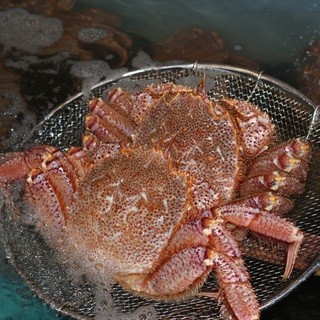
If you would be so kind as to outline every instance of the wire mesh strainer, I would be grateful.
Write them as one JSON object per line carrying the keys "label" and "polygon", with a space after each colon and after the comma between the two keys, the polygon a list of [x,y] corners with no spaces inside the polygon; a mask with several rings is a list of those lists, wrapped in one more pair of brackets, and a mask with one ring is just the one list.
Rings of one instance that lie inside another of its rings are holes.
{"label": "wire mesh strainer", "polygon": [[[320,264],[319,240],[320,236],[320,174],[317,166],[320,156],[320,130],[319,111],[312,102],[296,90],[273,78],[247,70],[227,66],[191,64],[161,67],[161,68],[141,70],[125,74],[119,78],[105,81],[92,88],[90,99],[94,97],[104,97],[110,88],[121,87],[128,90],[142,90],[147,84],[161,82],[173,82],[195,87],[204,74],[206,78],[206,89],[210,98],[215,101],[224,98],[236,98],[242,100],[249,100],[269,114],[276,126],[278,140],[283,141],[295,137],[306,137],[313,143],[314,151],[313,159],[305,193],[296,200],[296,205],[289,217],[307,234],[311,236],[301,250],[300,255],[306,267],[303,271],[295,270],[288,281],[280,281],[284,267],[250,258],[245,259],[256,292],[263,309],[279,300],[310,275]],[[78,319],[88,319],[94,316],[94,286],[85,280],[76,282],[67,271],[67,266],[58,262],[53,251],[47,246],[39,234],[31,227],[14,218],[10,212],[4,212],[1,218],[3,239],[9,259],[33,290],[53,307],[62,313],[73,316]],[[48,115],[45,120],[35,127],[28,138],[19,147],[26,147],[39,144],[49,144],[65,149],[72,145],[79,145],[83,131],[83,118],[86,112],[88,100],[81,93],[61,105]],[[149,301],[129,295],[116,284],[112,290],[114,304],[123,312],[132,311],[139,307],[152,305],[156,310],[159,319],[219,319],[219,309],[216,302],[202,297],[197,297],[178,303],[169,303]],[[218,290],[215,280],[212,275],[206,282],[204,290]],[[243,245],[245,251],[250,245],[263,255],[262,243],[255,244],[254,240]]]}

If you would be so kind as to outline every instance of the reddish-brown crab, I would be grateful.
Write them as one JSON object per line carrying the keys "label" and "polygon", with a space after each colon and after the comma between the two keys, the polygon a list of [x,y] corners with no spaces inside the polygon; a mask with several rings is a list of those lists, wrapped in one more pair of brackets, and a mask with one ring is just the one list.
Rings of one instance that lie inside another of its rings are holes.
{"label": "reddish-brown crab", "polygon": [[[149,85],[143,92],[131,93],[118,89],[110,91],[108,102],[97,99],[90,101],[90,111],[85,120],[87,131],[83,139],[83,148],[72,148],[66,153],[49,146],[40,146],[24,152],[5,155],[0,168],[0,184],[9,186],[11,181],[26,177],[25,200],[34,213],[38,229],[49,243],[58,250],[64,250],[66,256],[79,255],[78,263],[101,270],[107,269],[124,288],[136,294],[157,299],[175,300],[196,294],[209,273],[214,269],[220,286],[219,298],[224,316],[229,319],[251,320],[259,318],[259,307],[237,244],[227,224],[245,227],[258,234],[288,243],[288,253],[284,277],[290,276],[303,236],[302,232],[290,222],[276,215],[291,209],[293,203],[286,197],[303,192],[310,156],[310,145],[302,139],[293,139],[266,151],[273,134],[273,126],[268,115],[250,103],[236,100],[224,100],[214,103],[208,99],[202,82],[196,89],[170,84]],[[200,293],[209,296],[213,293]]]}

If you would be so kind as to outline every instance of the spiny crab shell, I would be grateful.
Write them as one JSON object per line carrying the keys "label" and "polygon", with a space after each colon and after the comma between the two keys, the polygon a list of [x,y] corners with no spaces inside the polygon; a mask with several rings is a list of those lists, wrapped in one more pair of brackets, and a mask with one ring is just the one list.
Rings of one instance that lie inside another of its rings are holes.
{"label": "spiny crab shell", "polygon": [[[90,101],[88,114],[85,119],[86,131],[81,148],[72,147],[66,153],[49,146],[37,146],[25,152],[6,154],[0,165],[0,182],[3,190],[10,190],[11,181],[26,179],[24,201],[35,217],[37,228],[49,244],[70,261],[74,260],[91,274],[106,272],[126,289],[136,294],[156,299],[177,300],[197,294],[209,273],[215,271],[220,287],[219,299],[223,316],[227,319],[250,320],[259,319],[259,307],[233,231],[244,227],[259,235],[288,243],[288,254],[284,277],[290,276],[303,236],[302,232],[289,221],[279,216],[292,208],[292,201],[287,197],[303,193],[310,157],[310,147],[307,141],[297,138],[268,149],[274,135],[274,127],[268,115],[249,102],[229,99],[213,103],[206,94],[203,80],[196,89],[170,83],[150,85],[140,92],[130,93],[119,88],[109,92],[108,102],[98,98]],[[212,292],[198,293],[212,298]]]}

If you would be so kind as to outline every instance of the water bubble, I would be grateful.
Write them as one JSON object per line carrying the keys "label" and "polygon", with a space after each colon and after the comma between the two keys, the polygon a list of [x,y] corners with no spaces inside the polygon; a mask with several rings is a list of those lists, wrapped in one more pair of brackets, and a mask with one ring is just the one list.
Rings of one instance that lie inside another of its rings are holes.
{"label": "water bubble", "polygon": [[85,29],[81,29],[78,34],[78,39],[83,42],[86,43],[93,43],[108,37],[108,33],[106,30],[94,28],[83,28]]}
{"label": "water bubble", "polygon": [[241,51],[243,49],[241,45],[235,45],[234,47],[234,51]]}

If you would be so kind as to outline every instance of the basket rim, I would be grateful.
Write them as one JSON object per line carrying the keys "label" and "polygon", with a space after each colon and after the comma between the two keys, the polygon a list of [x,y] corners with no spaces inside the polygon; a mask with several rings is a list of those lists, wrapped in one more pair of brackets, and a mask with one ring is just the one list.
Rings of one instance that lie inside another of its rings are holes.
{"label": "basket rim", "polygon": [[[90,92],[104,85],[137,75],[144,73],[155,71],[164,71],[172,69],[180,69],[182,70],[187,69],[195,71],[215,71],[229,73],[229,74],[236,73],[245,76],[251,76],[257,78],[257,82],[262,81],[269,83],[281,89],[299,99],[313,108],[314,113],[319,106],[316,104],[309,98],[301,92],[292,86],[278,79],[263,73],[263,71],[259,72],[250,69],[224,64],[205,64],[196,62],[189,64],[173,64],[161,66],[157,66],[138,69],[122,73],[112,77],[108,77],[104,80],[97,83],[90,88]],[[32,135],[45,121],[49,119],[57,112],[75,100],[83,97],[85,93],[82,91],[71,96],[65,101],[57,106],[52,110],[30,130],[29,134],[24,138],[22,142],[17,145],[18,148],[24,145],[25,142],[29,140]]]}

